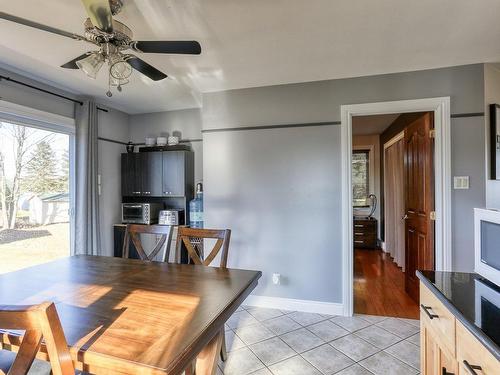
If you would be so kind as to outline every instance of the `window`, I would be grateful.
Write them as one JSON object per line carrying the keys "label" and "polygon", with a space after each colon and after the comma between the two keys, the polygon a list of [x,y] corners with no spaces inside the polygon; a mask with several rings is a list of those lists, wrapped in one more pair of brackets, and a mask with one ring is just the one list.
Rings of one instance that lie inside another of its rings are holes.
{"label": "window", "polygon": [[39,264],[70,255],[70,205],[71,201],[70,188],[70,135],[46,129],[31,127],[17,122],[0,119],[0,274]]}
{"label": "window", "polygon": [[370,150],[354,150],[352,158],[352,175],[353,197],[353,207],[368,207],[367,202],[368,195],[370,194],[369,177],[369,168]]}

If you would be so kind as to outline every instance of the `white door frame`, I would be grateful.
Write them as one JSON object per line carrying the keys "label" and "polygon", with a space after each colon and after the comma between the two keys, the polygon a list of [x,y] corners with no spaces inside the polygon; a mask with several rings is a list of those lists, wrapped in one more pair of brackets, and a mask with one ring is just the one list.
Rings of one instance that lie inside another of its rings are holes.
{"label": "white door frame", "polygon": [[450,97],[432,98],[348,105],[341,105],[341,136],[342,168],[342,229],[343,301],[344,315],[349,316],[353,315],[353,244],[352,233],[353,229],[352,186],[351,176],[352,160],[352,116],[433,111],[434,115],[435,139],[434,155],[435,181],[435,208],[436,214],[435,229],[435,260],[436,270],[451,270],[451,136]]}

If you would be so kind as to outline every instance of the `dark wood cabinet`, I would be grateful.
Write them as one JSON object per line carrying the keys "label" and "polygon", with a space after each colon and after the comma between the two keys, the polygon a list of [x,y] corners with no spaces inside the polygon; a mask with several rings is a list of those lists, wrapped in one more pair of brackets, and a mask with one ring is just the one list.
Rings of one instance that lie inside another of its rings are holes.
{"label": "dark wood cabinet", "polygon": [[162,170],[163,166],[161,153],[155,152],[148,152],[139,154],[141,159],[141,195],[146,196],[162,196]]}
{"label": "dark wood cabinet", "polygon": [[194,188],[194,156],[192,151],[164,151],[162,152],[151,152],[125,153],[121,155],[122,197],[185,197],[191,199]]}
{"label": "dark wood cabinet", "polygon": [[141,165],[140,160],[135,154],[121,154],[121,176],[122,196],[129,196],[140,195],[142,182],[140,174]]}
{"label": "dark wood cabinet", "polygon": [[186,157],[187,155],[181,151],[174,151],[170,152],[162,152],[163,164],[162,196],[185,196],[185,185]]}
{"label": "dark wood cabinet", "polygon": [[353,244],[354,248],[370,248],[374,249],[378,246],[377,235],[378,229],[377,220],[373,218],[354,218],[353,229]]}

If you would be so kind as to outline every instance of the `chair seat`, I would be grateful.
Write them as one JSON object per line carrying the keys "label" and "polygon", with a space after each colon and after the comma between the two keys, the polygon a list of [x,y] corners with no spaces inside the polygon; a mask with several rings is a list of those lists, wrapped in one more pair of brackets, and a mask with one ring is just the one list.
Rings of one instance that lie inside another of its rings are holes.
{"label": "chair seat", "polygon": [[[51,375],[51,368],[50,363],[39,359],[35,359],[27,375]],[[15,359],[17,353],[5,350],[0,350],[0,371],[3,371],[3,373],[7,374]],[[77,370],[74,375],[86,375],[87,373],[82,372]]]}

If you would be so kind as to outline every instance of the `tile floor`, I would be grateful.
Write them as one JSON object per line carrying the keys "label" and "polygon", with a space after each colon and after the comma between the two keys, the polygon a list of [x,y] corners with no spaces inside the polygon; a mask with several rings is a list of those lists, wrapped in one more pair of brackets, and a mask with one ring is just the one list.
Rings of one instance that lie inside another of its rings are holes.
{"label": "tile floor", "polygon": [[419,374],[419,320],[394,318],[366,315],[355,315],[353,318],[241,306],[226,323],[226,342],[228,350],[228,361],[219,363],[218,375],[374,375]]}

